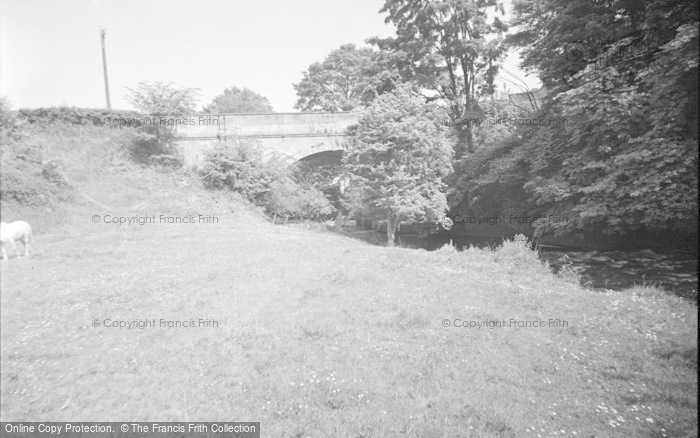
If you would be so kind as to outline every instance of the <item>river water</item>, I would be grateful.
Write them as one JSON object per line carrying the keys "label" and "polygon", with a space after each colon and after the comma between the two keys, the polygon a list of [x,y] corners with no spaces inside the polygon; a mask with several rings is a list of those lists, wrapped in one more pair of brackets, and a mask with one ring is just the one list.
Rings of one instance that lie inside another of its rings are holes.
{"label": "river water", "polygon": [[[696,301],[698,297],[698,262],[697,253],[678,252],[660,253],[648,249],[633,251],[598,251],[565,249],[556,247],[538,247],[540,258],[547,261],[556,273],[566,264],[580,275],[582,286],[598,289],[620,290],[637,285],[654,285],[679,296]],[[435,250],[450,242],[450,237],[438,235],[423,239],[410,235],[396,235],[396,245],[408,248],[420,248],[428,250]],[[455,247],[460,250],[471,245],[483,248],[500,246],[502,238],[467,237],[451,238]],[[386,245],[386,234],[367,230],[353,229],[346,229],[347,235],[378,245]]]}

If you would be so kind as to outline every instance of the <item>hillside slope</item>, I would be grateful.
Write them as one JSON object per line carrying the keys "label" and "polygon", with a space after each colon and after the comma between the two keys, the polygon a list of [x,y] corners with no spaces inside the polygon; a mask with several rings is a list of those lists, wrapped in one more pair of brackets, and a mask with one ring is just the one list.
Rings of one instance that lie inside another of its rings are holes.
{"label": "hillside slope", "polygon": [[109,214],[119,216],[160,214],[181,215],[223,213],[242,210],[258,217],[257,212],[238,196],[223,192],[212,192],[204,189],[199,178],[183,169],[175,170],[141,165],[131,161],[127,148],[136,132],[127,129],[55,124],[46,126],[33,125],[28,128],[22,141],[2,148],[3,197],[2,202],[2,217],[5,222],[21,219],[31,222],[36,233],[60,232],[72,227],[79,227],[94,214]]}

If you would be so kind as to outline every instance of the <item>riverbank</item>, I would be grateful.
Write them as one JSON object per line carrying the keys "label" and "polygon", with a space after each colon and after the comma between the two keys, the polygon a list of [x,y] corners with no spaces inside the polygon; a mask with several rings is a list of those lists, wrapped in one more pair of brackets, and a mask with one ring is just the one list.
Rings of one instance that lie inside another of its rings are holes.
{"label": "riverbank", "polygon": [[[593,293],[549,272],[523,244],[511,243],[498,250],[428,251],[380,247],[298,225],[274,226],[241,210],[234,214],[217,214],[218,223],[117,226],[92,222],[91,216],[75,217],[82,231],[37,236],[32,259],[2,263],[2,421],[95,421],[118,417],[132,421],[260,421],[264,436],[664,436],[693,436],[697,434],[697,306],[650,288],[637,288],[620,293]],[[153,321],[153,326],[117,328],[115,322]]]}
{"label": "riverbank", "polygon": [[[564,269],[575,271],[579,276],[583,287],[595,289],[621,291],[638,286],[653,286],[678,296],[698,302],[698,289],[697,254],[692,252],[683,252],[678,250],[668,253],[657,252],[647,249],[632,251],[620,251],[614,250],[598,251],[536,244],[541,259],[548,262],[554,272]],[[503,238],[491,236],[464,236],[454,237],[449,233],[443,232],[426,238],[420,238],[414,234],[397,234],[395,244],[404,248],[421,249],[432,251],[450,243],[459,250],[473,246],[484,248],[493,248],[501,245]],[[353,224],[346,224],[343,228],[343,235],[381,246],[387,245],[385,233],[359,228]]]}

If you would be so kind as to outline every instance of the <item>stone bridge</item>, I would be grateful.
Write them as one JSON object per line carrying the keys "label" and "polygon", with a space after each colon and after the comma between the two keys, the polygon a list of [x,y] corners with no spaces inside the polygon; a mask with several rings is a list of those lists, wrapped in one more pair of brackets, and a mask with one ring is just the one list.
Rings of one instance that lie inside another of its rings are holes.
{"label": "stone bridge", "polygon": [[177,129],[178,144],[183,152],[186,166],[189,167],[201,164],[205,150],[220,141],[232,144],[238,139],[252,139],[259,143],[266,156],[275,153],[287,158],[290,163],[318,154],[333,152],[337,154],[344,150],[345,129],[358,121],[359,114],[351,112],[320,112],[314,113],[229,114],[213,115],[208,114],[194,115],[184,118],[188,123],[179,125]]}

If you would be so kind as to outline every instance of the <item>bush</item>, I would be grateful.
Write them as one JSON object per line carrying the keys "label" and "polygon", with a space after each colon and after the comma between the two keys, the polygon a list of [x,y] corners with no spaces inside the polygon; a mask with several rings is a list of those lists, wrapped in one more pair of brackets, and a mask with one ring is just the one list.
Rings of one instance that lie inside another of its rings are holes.
{"label": "bush", "polygon": [[136,134],[133,141],[129,144],[128,149],[133,159],[138,162],[151,165],[158,165],[166,167],[182,167],[184,164],[184,158],[175,141],[175,132],[171,129],[167,128],[163,129],[157,126],[147,125],[136,128]]}
{"label": "bush", "polygon": [[310,186],[301,185],[292,178],[285,162],[277,157],[265,160],[259,148],[255,143],[241,143],[231,146],[220,142],[207,152],[199,172],[206,188],[216,190],[229,190],[239,193],[255,205],[264,207],[268,214],[305,219],[321,219],[334,212],[334,208],[322,192]]}
{"label": "bush", "polygon": [[324,195],[322,192],[312,187],[308,187],[304,188],[289,178],[285,178],[281,181],[276,181],[271,184],[271,190],[264,200],[267,213],[281,216],[316,220],[323,219],[335,211],[329,200]]}
{"label": "bush", "polygon": [[520,234],[513,237],[513,239],[504,241],[503,244],[494,251],[494,261],[501,263],[510,264],[516,267],[525,267],[530,266],[539,268],[543,266],[543,262],[539,258],[537,251],[533,250],[531,244],[526,236]]}
{"label": "bush", "polygon": [[241,143],[231,146],[224,143],[218,143],[213,148],[206,152],[200,174],[206,187],[210,189],[219,190],[225,189],[237,192],[256,204],[260,206],[271,189],[271,184],[275,181],[282,181],[285,175],[284,165],[276,159],[265,161],[259,148],[250,143]]}
{"label": "bush", "polygon": [[302,188],[298,193],[299,202],[301,206],[300,215],[302,219],[309,219],[318,220],[327,219],[336,209],[332,206],[330,201],[326,197],[324,193],[312,187]]}

